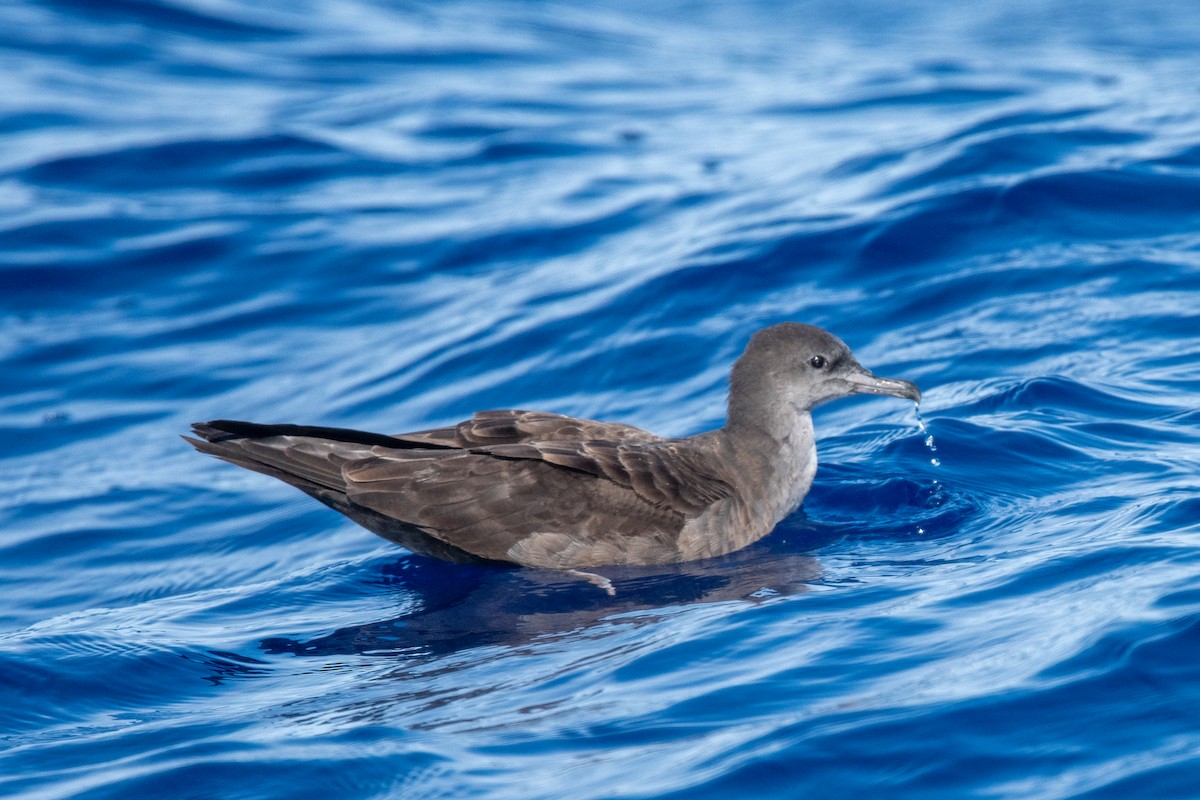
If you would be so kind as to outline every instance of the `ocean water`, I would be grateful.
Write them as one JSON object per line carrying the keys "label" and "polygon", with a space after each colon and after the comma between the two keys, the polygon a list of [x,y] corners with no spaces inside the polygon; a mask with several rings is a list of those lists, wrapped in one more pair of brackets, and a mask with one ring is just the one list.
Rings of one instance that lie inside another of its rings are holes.
{"label": "ocean water", "polygon": [[[1200,13],[1176,0],[915,2],[450,2],[186,0],[14,0],[0,5],[0,632],[0,796],[19,798],[805,798],[1200,798]],[[178,437],[192,421],[222,417],[403,431],[452,422],[477,409],[523,407],[629,422],[672,436],[721,425],[727,369],[755,328],[786,319],[817,323],[844,337],[868,368],[921,385],[923,404],[859,397],[817,409],[821,469],[803,508],[757,545],[722,559],[662,569],[613,571],[616,597],[547,572],[443,565],[390,545],[282,484],[198,455]]]}

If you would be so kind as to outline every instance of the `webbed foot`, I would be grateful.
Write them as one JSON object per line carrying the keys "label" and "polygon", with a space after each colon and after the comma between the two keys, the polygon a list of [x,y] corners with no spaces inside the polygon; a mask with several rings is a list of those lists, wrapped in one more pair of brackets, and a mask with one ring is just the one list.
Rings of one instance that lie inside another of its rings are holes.
{"label": "webbed foot", "polygon": [[564,572],[572,576],[586,581],[604,590],[610,596],[615,596],[616,592],[611,580],[598,574],[573,569],[569,569]]}

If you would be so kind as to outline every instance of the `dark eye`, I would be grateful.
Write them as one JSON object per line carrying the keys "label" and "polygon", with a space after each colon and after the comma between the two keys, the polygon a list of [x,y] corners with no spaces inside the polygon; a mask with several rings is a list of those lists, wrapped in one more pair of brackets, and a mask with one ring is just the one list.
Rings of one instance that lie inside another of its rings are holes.
{"label": "dark eye", "polygon": [[821,355],[814,355],[809,361],[810,365],[815,369],[823,369],[826,365],[826,359]]}

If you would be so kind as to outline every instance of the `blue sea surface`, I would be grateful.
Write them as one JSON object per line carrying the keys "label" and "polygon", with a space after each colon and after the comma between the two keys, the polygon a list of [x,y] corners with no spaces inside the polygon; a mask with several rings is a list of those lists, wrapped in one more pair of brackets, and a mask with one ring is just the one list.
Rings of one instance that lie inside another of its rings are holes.
{"label": "blue sea surface", "polygon": [[[719,2],[386,2],[382,0],[11,0],[0,5],[0,717],[0,796],[15,798],[811,798],[1200,798],[1200,6],[1175,0],[1064,0]],[[663,568],[611,570],[616,597],[555,573],[446,564],[406,553],[283,484],[198,454],[179,437],[193,421],[220,417],[402,431],[454,422],[481,408],[532,408],[635,424],[668,436],[696,433],[723,423],[727,371],[754,330],[787,319],[832,329],[876,373],[918,382],[922,404],[859,396],[817,409],[820,470],[803,507],[758,544],[723,558]]]}

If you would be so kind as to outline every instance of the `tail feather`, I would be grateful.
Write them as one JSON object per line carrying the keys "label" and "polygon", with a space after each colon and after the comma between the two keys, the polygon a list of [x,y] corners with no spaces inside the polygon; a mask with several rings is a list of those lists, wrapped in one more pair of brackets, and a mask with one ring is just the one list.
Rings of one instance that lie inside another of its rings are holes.
{"label": "tail feather", "polygon": [[198,423],[192,428],[203,440],[185,437],[199,450],[248,469],[275,477],[308,492],[313,486],[345,494],[346,485],[340,467],[347,461],[371,455],[369,446],[349,444],[329,440],[271,433],[259,438],[233,432],[216,423]]}
{"label": "tail feather", "polygon": [[417,553],[455,562],[480,562],[485,560],[439,540],[415,524],[389,517],[354,503],[346,496],[346,482],[341,469],[344,463],[372,455],[371,448],[375,446],[410,448],[415,446],[383,435],[345,429],[290,425],[266,425],[244,422],[217,420],[193,424],[193,432],[200,438],[182,437],[199,451],[244,468],[276,478],[297,488],[378,535]]}
{"label": "tail feather", "polygon": [[214,420],[209,422],[193,423],[193,430],[208,441],[215,442],[237,439],[255,440],[279,436],[286,436],[325,440],[369,446],[379,446],[403,449],[421,446],[389,435],[344,428],[287,424],[264,424],[233,420]]}

